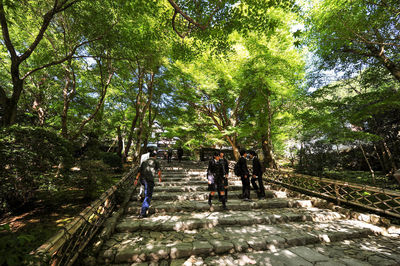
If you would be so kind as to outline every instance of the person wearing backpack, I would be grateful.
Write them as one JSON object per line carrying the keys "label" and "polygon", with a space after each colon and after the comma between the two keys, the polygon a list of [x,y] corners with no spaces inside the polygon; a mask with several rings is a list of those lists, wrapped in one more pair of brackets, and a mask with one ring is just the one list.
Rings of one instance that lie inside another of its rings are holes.
{"label": "person wearing backpack", "polygon": [[250,178],[246,160],[247,154],[246,150],[241,150],[240,152],[240,156],[241,156],[238,161],[236,167],[235,165],[235,169],[237,172],[238,176],[242,177],[241,178],[242,184],[242,188],[243,200],[246,201],[251,201],[250,196]]}
{"label": "person wearing backpack", "polygon": [[[251,182],[255,190],[257,191],[257,195],[259,199],[265,199],[265,189],[263,183],[262,177],[263,173],[261,164],[256,152],[254,151],[250,151],[250,160],[251,158],[253,162],[253,166]],[[256,181],[258,181],[258,187],[256,182]]]}
{"label": "person wearing backpack", "polygon": [[220,156],[218,152],[214,152],[213,157],[209,162],[207,173],[208,185],[208,189],[210,192],[208,199],[208,203],[211,208],[212,204],[212,199],[215,194],[216,190],[217,191],[221,198],[222,205],[224,210],[227,210],[225,198],[224,183],[224,167],[220,161]]}
{"label": "person wearing backpack", "polygon": [[161,183],[161,171],[159,162],[156,159],[156,154],[157,153],[153,152],[150,154],[150,158],[143,162],[140,167],[134,183],[135,187],[137,185],[139,177],[141,177],[143,181],[145,188],[145,197],[143,201],[139,217],[139,219],[146,217],[146,213],[150,205],[152,197],[154,186],[154,180],[156,173]]}

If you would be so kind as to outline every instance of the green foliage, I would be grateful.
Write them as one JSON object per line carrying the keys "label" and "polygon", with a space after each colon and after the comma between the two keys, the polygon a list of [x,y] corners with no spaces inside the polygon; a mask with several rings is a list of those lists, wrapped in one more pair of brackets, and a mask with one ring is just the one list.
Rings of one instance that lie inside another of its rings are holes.
{"label": "green foliage", "polygon": [[4,225],[0,225],[0,265],[6,265],[13,266],[26,265],[33,262],[38,261],[33,256],[26,253],[24,247],[33,241],[34,241],[34,236],[27,234],[20,234],[18,235],[10,230],[9,223]]}
{"label": "green foliage", "polygon": [[117,155],[119,154],[114,153],[106,152],[108,153],[103,153],[102,157],[103,162],[110,166],[114,168],[116,168],[120,170],[122,169],[122,160],[120,156]]}
{"label": "green foliage", "polygon": [[36,190],[40,187],[49,187],[53,182],[58,182],[52,178],[44,178],[45,173],[59,167],[66,168],[72,167],[73,159],[73,146],[68,142],[58,136],[53,132],[42,128],[15,126],[0,129],[0,193],[0,210],[4,210],[8,208],[16,208],[28,202],[34,195]]}
{"label": "green foliage", "polygon": [[400,43],[398,38],[392,38],[398,34],[399,21],[398,18],[398,0],[378,1],[313,0],[304,11],[304,17],[306,22],[307,44],[308,46],[320,60],[319,62],[322,69],[335,70],[347,73],[349,76],[356,72],[371,66],[379,66],[387,68],[387,73],[391,73],[400,82],[399,63],[400,65],[398,47]]}
{"label": "green foliage", "polygon": [[94,200],[99,196],[101,192],[107,190],[114,182],[107,174],[107,167],[102,160],[96,160],[90,159],[92,160],[84,160],[79,163],[81,170],[80,174],[83,178],[78,181],[78,186],[84,190],[84,198],[88,200]]}

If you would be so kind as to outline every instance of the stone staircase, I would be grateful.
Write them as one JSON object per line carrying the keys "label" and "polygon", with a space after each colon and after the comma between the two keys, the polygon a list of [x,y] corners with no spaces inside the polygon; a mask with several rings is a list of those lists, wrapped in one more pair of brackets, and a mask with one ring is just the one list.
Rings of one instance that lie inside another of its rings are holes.
{"label": "stone staircase", "polygon": [[237,177],[230,176],[229,199],[227,203],[229,211],[223,211],[221,203],[214,199],[212,209],[207,203],[207,183],[205,175],[206,167],[204,163],[187,162],[179,164],[175,163],[168,165],[163,163],[163,183],[156,183],[153,195],[152,206],[149,210],[149,218],[137,219],[141,204],[134,195],[126,210],[125,216],[119,221],[115,232],[102,248],[98,262],[104,265],[268,265],[381,265],[400,265],[400,242],[397,234],[388,234],[385,228],[357,220],[346,219],[345,215],[328,209],[314,207],[311,200],[289,197],[282,191],[273,190],[266,186],[267,199],[261,200],[256,199],[255,192],[251,191],[252,203],[240,200],[241,182]]}

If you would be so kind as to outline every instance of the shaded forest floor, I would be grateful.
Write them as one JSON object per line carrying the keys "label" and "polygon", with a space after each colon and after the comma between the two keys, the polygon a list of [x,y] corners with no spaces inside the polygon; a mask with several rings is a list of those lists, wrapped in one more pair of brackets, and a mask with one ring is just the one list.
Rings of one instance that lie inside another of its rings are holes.
{"label": "shaded forest floor", "polygon": [[[22,208],[11,213],[7,213],[0,218],[0,258],[6,259],[8,265],[20,265],[21,261],[25,260],[30,251],[34,250],[57,232],[61,227],[70,221],[93,201],[122,177],[123,173],[118,173],[112,168],[104,165],[96,171],[89,174],[93,176],[101,176],[96,180],[95,185],[91,184],[89,188],[86,183],[86,190],[79,182],[66,187],[65,185],[60,188],[51,190],[38,190],[33,201]],[[74,171],[68,178],[75,180],[83,180],[87,179],[87,172],[81,171]],[[123,172],[129,170],[129,163],[124,166]],[[0,260],[0,265],[3,265],[1,259]]]}

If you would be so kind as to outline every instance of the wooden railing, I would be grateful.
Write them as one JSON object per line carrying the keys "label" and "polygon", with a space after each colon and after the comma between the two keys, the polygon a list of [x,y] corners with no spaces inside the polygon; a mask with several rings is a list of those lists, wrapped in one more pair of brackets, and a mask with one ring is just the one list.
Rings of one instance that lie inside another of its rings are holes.
{"label": "wooden railing", "polygon": [[329,179],[316,177],[300,174],[292,173],[287,171],[279,170],[267,169],[264,176],[268,182],[272,182],[281,185],[285,187],[328,199],[335,200],[338,205],[344,203],[364,208],[388,215],[393,217],[400,218],[400,193],[395,191],[387,190],[375,187]]}
{"label": "wooden railing", "polygon": [[137,167],[134,167],[131,171],[123,176],[119,182],[103,193],[99,199],[95,201],[65,226],[55,235],[33,252],[35,256],[39,258],[42,264],[51,265],[72,265],[89,242],[106,220],[113,212],[116,206],[124,200],[116,195],[120,192],[126,191],[133,188],[134,177],[137,172]]}

